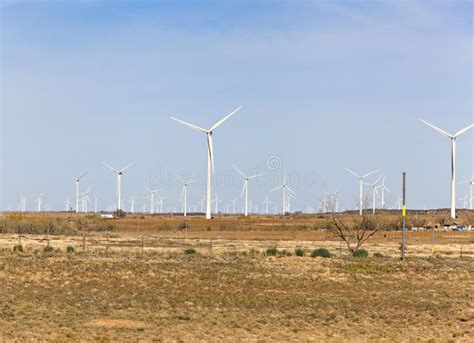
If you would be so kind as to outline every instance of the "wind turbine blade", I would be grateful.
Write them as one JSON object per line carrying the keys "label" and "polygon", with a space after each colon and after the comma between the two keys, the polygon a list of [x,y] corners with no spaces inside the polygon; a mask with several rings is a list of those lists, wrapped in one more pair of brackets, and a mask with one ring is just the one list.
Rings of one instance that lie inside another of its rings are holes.
{"label": "wind turbine blade", "polygon": [[212,131],[214,130],[220,126],[228,119],[232,116],[238,111],[242,108],[241,107],[240,105],[239,107],[222,119],[212,126],[210,130],[208,131]]}
{"label": "wind turbine blade", "polygon": [[259,174],[247,177],[247,179],[253,179],[259,177],[263,175],[263,173],[261,174]]}
{"label": "wind turbine blade", "polygon": [[80,180],[88,174],[88,172],[86,172],[78,178],[77,179],[78,182]]}
{"label": "wind turbine blade", "polygon": [[296,195],[296,194],[290,187],[286,186],[286,187],[291,194]]}
{"label": "wind turbine blade", "polygon": [[136,163],[135,162],[135,161],[131,163],[125,167],[120,170],[119,172],[123,172],[129,168]]}
{"label": "wind turbine blade", "polygon": [[246,177],[244,173],[239,170],[234,164],[233,167],[241,176],[245,178]]}
{"label": "wind turbine blade", "polygon": [[452,138],[454,136],[445,131],[440,128],[437,127],[422,119],[419,119],[421,122],[432,128],[437,131],[441,134],[447,137]]}
{"label": "wind turbine blade", "polygon": [[170,119],[171,119],[178,122],[195,130],[202,133],[208,133],[208,131],[200,127],[195,125],[181,120],[173,117],[170,117]]}
{"label": "wind turbine blade", "polygon": [[245,181],[241,192],[241,198],[243,198],[245,192],[246,186],[247,185]]}
{"label": "wind turbine blade", "polygon": [[383,176],[384,175],[380,175],[376,180],[374,183],[374,185],[378,183],[381,179]]}
{"label": "wind turbine blade", "polygon": [[371,175],[379,171],[378,170],[377,168],[376,170],[374,170],[362,176],[362,178],[366,178]]}
{"label": "wind turbine blade", "polygon": [[470,129],[474,127],[474,124],[472,124],[467,127],[457,132],[454,136],[457,137],[464,133]]}
{"label": "wind turbine blade", "polygon": [[360,178],[362,177],[348,168],[345,168],[346,172],[347,171],[358,178]]}
{"label": "wind turbine blade", "polygon": [[102,162],[104,165],[116,173],[119,173],[119,171],[114,168],[107,163],[106,162]]}
{"label": "wind turbine blade", "polygon": [[213,175],[215,173],[214,160],[213,143],[212,135],[208,134],[207,136],[208,144],[208,151],[211,164],[212,170]]}
{"label": "wind turbine blade", "polygon": [[270,190],[270,192],[273,192],[279,190],[283,188],[282,186],[279,186],[275,188]]}

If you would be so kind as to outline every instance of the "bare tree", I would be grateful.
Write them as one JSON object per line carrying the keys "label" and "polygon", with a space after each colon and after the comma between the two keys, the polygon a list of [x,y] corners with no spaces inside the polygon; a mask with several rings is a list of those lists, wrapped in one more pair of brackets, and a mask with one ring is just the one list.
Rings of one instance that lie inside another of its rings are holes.
{"label": "bare tree", "polygon": [[346,219],[342,216],[333,216],[332,221],[328,227],[328,231],[333,235],[345,242],[348,250],[352,255],[361,248],[363,244],[373,236],[379,230],[380,226],[373,218],[364,215],[361,217],[352,216],[350,220]]}

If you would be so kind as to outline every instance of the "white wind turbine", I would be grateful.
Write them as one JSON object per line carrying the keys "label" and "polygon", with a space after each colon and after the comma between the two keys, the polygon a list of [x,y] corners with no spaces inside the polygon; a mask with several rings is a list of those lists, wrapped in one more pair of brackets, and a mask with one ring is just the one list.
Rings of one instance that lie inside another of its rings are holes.
{"label": "white wind turbine", "polygon": [[215,213],[218,214],[219,212],[218,207],[218,203],[223,201],[218,197],[218,195],[216,191],[215,198],[214,197],[213,201],[215,204]]}
{"label": "white wind turbine", "polygon": [[372,214],[375,215],[376,207],[376,197],[380,196],[379,195],[378,190],[379,186],[377,185],[380,180],[382,177],[382,175],[378,177],[374,183],[364,183],[364,185],[367,185],[372,187]]}
{"label": "white wind turbine", "polygon": [[282,196],[283,200],[282,207],[282,214],[285,215],[289,210],[289,203],[288,198],[290,193],[294,195],[295,194],[293,190],[286,184],[286,180],[287,176],[285,172],[282,185],[279,186],[271,190],[271,192],[282,189]]}
{"label": "white wind turbine", "polygon": [[117,196],[117,210],[122,210],[122,203],[123,205],[121,193],[122,192],[121,185],[121,178],[125,170],[132,166],[135,162],[130,163],[130,164],[123,168],[119,170],[116,169],[111,166],[105,162],[102,163],[117,174],[117,186],[116,190]]}
{"label": "white wind turbine", "polygon": [[158,205],[159,207],[159,213],[163,214],[163,201],[167,199],[166,197],[162,197],[158,192],[157,195],[159,199],[157,203],[157,212],[158,210]]}
{"label": "white wind turbine", "polygon": [[207,168],[207,178],[206,207],[206,219],[211,219],[211,179],[212,175],[215,171],[214,164],[213,137],[212,139],[213,131],[223,124],[224,122],[242,108],[238,106],[238,108],[216,123],[208,130],[204,129],[193,124],[188,123],[184,121],[171,117],[171,119],[176,121],[193,129],[201,133],[206,134],[207,138],[207,155],[208,159]]}
{"label": "white wind turbine", "polygon": [[390,192],[390,191],[385,185],[385,176],[383,175],[381,180],[381,184],[377,187],[381,190],[381,208],[384,209],[385,207],[385,191]]}
{"label": "white wind turbine", "polygon": [[42,203],[43,195],[44,195],[43,193],[37,194],[34,193],[33,195],[37,198],[37,212],[41,212],[42,208]]}
{"label": "white wind turbine", "polygon": [[358,178],[359,178],[360,185],[359,204],[359,214],[362,215],[363,209],[363,181],[364,179],[378,171],[378,169],[372,171],[366,174],[362,175],[360,175],[351,170],[347,168],[346,167],[346,171],[347,171]]}
{"label": "white wind turbine", "polygon": [[420,119],[421,122],[432,128],[444,136],[450,138],[451,142],[451,218],[454,219],[456,218],[456,141],[458,137],[473,127],[474,127],[474,123],[460,130],[453,135],[425,121]]}
{"label": "white wind turbine", "polygon": [[183,186],[181,194],[182,206],[182,211],[185,218],[187,215],[187,189],[189,185],[195,182],[195,180],[188,181],[184,181],[181,177],[177,175],[177,176],[179,180],[182,184]]}
{"label": "white wind turbine", "polygon": [[20,196],[21,198],[21,212],[26,212],[26,204],[27,198],[22,195]]}
{"label": "white wind turbine", "polygon": [[132,195],[132,196],[129,197],[130,209],[130,213],[132,213],[133,215],[134,211],[136,197]]}
{"label": "white wind turbine", "polygon": [[469,195],[467,193],[464,197],[459,199],[459,201],[461,201],[463,205],[462,204],[464,210],[465,209],[467,208],[468,200]]}
{"label": "white wind turbine", "polygon": [[401,197],[398,193],[396,194],[397,198],[398,210],[401,210],[402,204],[402,199]]}
{"label": "white wind turbine", "polygon": [[67,198],[65,202],[65,211],[68,212],[70,208],[71,203],[68,195]]}
{"label": "white wind turbine", "polygon": [[245,211],[244,216],[248,216],[249,205],[248,203],[249,201],[248,196],[249,194],[248,181],[252,179],[256,179],[258,177],[262,175],[263,174],[258,174],[250,176],[246,175],[242,172],[234,165],[234,169],[243,177],[243,186],[242,190],[241,197],[245,197]]}
{"label": "white wind turbine", "polygon": [[474,191],[474,173],[470,180],[464,181],[459,183],[462,184],[467,184],[471,185],[468,187],[470,188],[469,193],[469,209],[471,210],[473,209]]}
{"label": "white wind turbine", "polygon": [[79,190],[79,184],[80,180],[86,176],[88,172],[83,173],[80,177],[74,178],[76,187],[76,213],[79,213],[79,199],[80,195]]}
{"label": "white wind turbine", "polygon": [[147,187],[144,188],[150,193],[149,199],[150,197],[150,209],[149,213],[153,215],[154,214],[156,198],[156,194],[158,190],[153,190]]}
{"label": "white wind turbine", "polygon": [[82,211],[83,213],[87,213],[88,211],[88,203],[90,203],[89,194],[91,187],[88,187],[87,191],[86,192],[82,194]]}
{"label": "white wind turbine", "polygon": [[264,202],[263,200],[263,204],[265,207],[265,214],[269,215],[269,205],[270,205],[273,203],[269,200],[268,195],[266,195],[266,198]]}
{"label": "white wind turbine", "polygon": [[96,213],[97,215],[98,211],[98,197],[96,193],[94,196],[94,213]]}

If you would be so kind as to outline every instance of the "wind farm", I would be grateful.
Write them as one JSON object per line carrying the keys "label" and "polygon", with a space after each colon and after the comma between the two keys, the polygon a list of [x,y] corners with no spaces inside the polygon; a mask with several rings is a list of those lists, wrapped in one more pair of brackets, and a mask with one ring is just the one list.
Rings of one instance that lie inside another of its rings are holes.
{"label": "wind farm", "polygon": [[0,240],[0,342],[8,342],[414,342],[474,342],[472,286],[474,282],[474,138],[472,52],[474,4],[467,2],[382,1],[361,3],[338,1],[157,1],[5,1],[0,4],[2,19],[1,99]]}

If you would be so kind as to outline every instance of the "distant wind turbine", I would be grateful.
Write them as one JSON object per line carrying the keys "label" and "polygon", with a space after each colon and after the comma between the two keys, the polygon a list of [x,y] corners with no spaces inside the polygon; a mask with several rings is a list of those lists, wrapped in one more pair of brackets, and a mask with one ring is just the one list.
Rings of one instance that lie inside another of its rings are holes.
{"label": "distant wind turbine", "polygon": [[376,207],[376,197],[378,197],[379,196],[378,189],[379,186],[377,185],[380,180],[382,177],[382,175],[378,177],[375,182],[371,183],[364,183],[364,185],[367,185],[372,187],[372,214],[375,215]]}
{"label": "distant wind turbine", "polygon": [[147,187],[144,188],[150,193],[150,196],[146,198],[149,198],[150,200],[150,210],[149,212],[152,216],[154,213],[155,208],[156,196],[157,190],[153,190]]}
{"label": "distant wind turbine", "polygon": [[132,213],[133,215],[135,207],[135,203],[136,197],[132,195],[132,196],[129,197],[130,209],[130,213]]}
{"label": "distant wind turbine", "polygon": [[289,195],[287,194],[295,194],[293,190],[286,184],[286,182],[287,176],[285,172],[282,185],[279,186],[275,188],[270,191],[271,192],[278,190],[282,190],[282,196],[283,200],[282,209],[282,214],[285,215],[288,211],[289,213]]}
{"label": "distant wind turbine", "polygon": [[193,124],[171,117],[171,119],[176,121],[193,129],[201,133],[206,134],[207,138],[207,155],[208,159],[207,168],[207,178],[206,207],[206,219],[211,219],[211,181],[212,175],[215,171],[214,164],[214,154],[213,141],[212,134],[213,136],[213,131],[219,127],[234,114],[242,108],[238,106],[238,108],[216,123],[208,130],[202,128]]}
{"label": "distant wind turbine", "polygon": [[263,174],[258,174],[250,176],[246,175],[242,172],[234,165],[234,169],[243,177],[243,186],[242,190],[241,197],[245,197],[245,211],[244,215],[248,217],[249,209],[249,197],[248,199],[249,194],[249,190],[248,181],[252,179],[254,179],[262,175]]}
{"label": "distant wind turbine", "polygon": [[177,177],[183,186],[181,194],[182,204],[182,208],[183,216],[186,217],[187,215],[187,206],[188,208],[187,201],[187,189],[189,185],[195,182],[195,180],[188,181],[184,181],[181,177],[177,175]]}
{"label": "distant wind turbine", "polygon": [[42,201],[44,194],[42,193],[38,194],[33,194],[37,199],[37,212],[41,212],[42,210]]}
{"label": "distant wind turbine", "polygon": [[377,187],[381,190],[381,208],[384,209],[385,207],[385,191],[390,192],[390,191],[385,185],[385,176],[383,175],[381,180],[381,184]]}
{"label": "distant wind turbine", "polygon": [[83,173],[80,177],[74,178],[76,187],[76,213],[79,213],[79,195],[80,197],[79,190],[79,184],[80,180],[86,176],[88,172]]}
{"label": "distant wind turbine", "polygon": [[269,199],[267,194],[264,202],[263,200],[263,204],[265,207],[265,214],[269,215],[269,205],[273,204],[272,203]]}
{"label": "distant wind turbine", "polygon": [[121,184],[121,179],[124,172],[125,171],[135,163],[135,162],[130,163],[130,164],[123,168],[119,170],[114,168],[105,162],[103,162],[103,164],[117,174],[117,184],[116,188],[117,198],[117,210],[122,210],[123,205],[121,191],[122,193]]}
{"label": "distant wind turbine", "polygon": [[65,211],[68,212],[70,208],[71,203],[68,195],[67,198],[64,204],[65,204]]}
{"label": "distant wind turbine", "polygon": [[27,198],[22,195],[20,196],[21,198],[21,212],[26,212],[26,204]]}
{"label": "distant wind turbine", "polygon": [[469,192],[469,209],[472,210],[473,208],[474,192],[473,187],[474,189],[474,173],[470,180],[464,181],[459,183],[462,184],[469,184],[470,191]]}
{"label": "distant wind turbine", "polygon": [[379,170],[377,169],[372,171],[366,174],[362,175],[360,175],[351,170],[347,168],[346,167],[346,171],[347,171],[358,178],[359,180],[360,185],[359,200],[359,213],[362,217],[363,209],[363,180],[369,176],[377,172]]}
{"label": "distant wind turbine", "polygon": [[459,136],[466,132],[474,126],[474,123],[460,130],[453,135],[430,123],[421,119],[420,121],[435,130],[442,135],[446,137],[450,138],[451,142],[451,218],[454,219],[456,218],[456,141]]}

